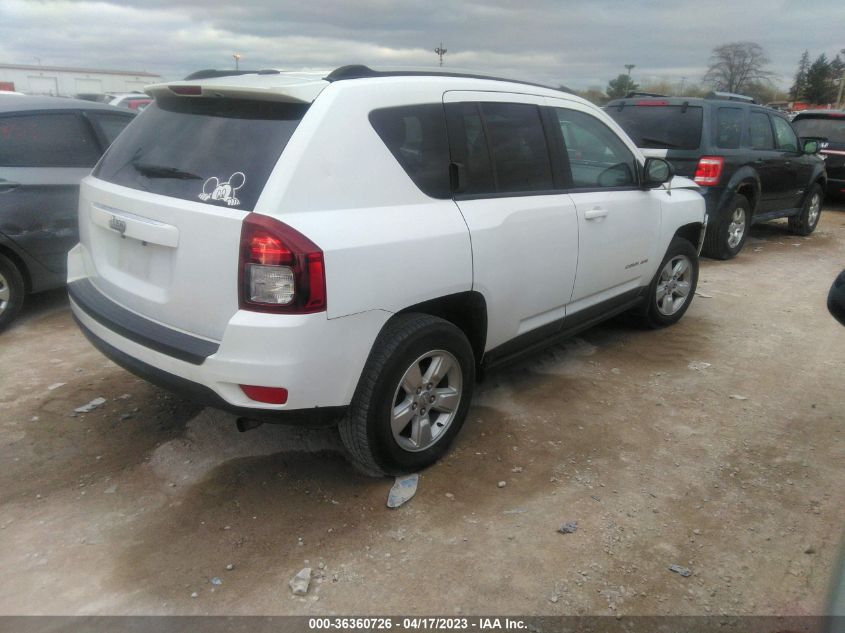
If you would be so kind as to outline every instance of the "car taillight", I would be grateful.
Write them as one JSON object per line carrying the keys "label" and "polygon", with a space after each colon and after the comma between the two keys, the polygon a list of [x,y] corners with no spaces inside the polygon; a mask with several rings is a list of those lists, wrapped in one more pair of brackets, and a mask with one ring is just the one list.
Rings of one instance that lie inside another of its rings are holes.
{"label": "car taillight", "polygon": [[326,290],[323,251],[302,234],[283,223],[267,216],[252,213],[244,219],[242,229],[239,268],[239,303],[241,309],[254,311],[293,314],[303,314],[320,312],[326,310]]}
{"label": "car taillight", "polygon": [[719,183],[724,163],[724,157],[705,156],[700,158],[695,172],[694,181],[698,184],[704,186],[713,186]]}

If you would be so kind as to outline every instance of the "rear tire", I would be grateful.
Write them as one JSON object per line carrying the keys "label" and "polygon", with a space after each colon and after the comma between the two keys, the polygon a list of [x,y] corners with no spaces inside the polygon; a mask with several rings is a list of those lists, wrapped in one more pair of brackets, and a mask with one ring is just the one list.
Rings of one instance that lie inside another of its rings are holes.
{"label": "rear tire", "polygon": [[469,408],[475,380],[475,361],[471,345],[462,331],[448,321],[425,314],[406,314],[393,318],[379,335],[370,354],[347,414],[339,424],[340,435],[353,465],[365,474],[377,476],[413,473],[434,463],[444,455],[463,424]]}
{"label": "rear tire", "polygon": [[697,285],[699,270],[699,263],[696,249],[688,240],[675,236],[672,241],[648,289],[645,303],[641,308],[638,316],[642,325],[656,329],[672,325],[681,319],[691,304]]}
{"label": "rear tire", "polygon": [[16,317],[24,302],[25,287],[22,275],[14,263],[4,256],[0,254],[0,331]]}
{"label": "rear tire", "polygon": [[820,218],[822,209],[823,193],[821,187],[817,184],[813,184],[806,197],[800,214],[788,218],[788,226],[790,231],[795,234],[803,236],[811,234],[817,226]]}
{"label": "rear tire", "polygon": [[729,204],[718,212],[718,217],[713,219],[706,233],[703,248],[703,254],[714,259],[726,260],[734,257],[742,250],[749,233],[751,222],[751,206],[749,200],[745,196],[736,194]]}

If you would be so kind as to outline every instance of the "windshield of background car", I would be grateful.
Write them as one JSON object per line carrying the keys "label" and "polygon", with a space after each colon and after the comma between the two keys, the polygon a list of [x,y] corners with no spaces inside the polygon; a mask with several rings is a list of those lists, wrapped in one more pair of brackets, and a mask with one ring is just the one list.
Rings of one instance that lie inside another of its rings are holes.
{"label": "windshield of background car", "polygon": [[841,118],[814,118],[808,117],[794,120],[792,125],[801,137],[819,137],[826,138],[829,142],[840,143],[845,143],[845,117]]}
{"label": "windshield of background car", "polygon": [[115,184],[171,197],[246,210],[253,209],[273,168],[309,106],[301,104],[219,98],[157,98],[115,140],[94,172],[96,177]]}
{"label": "windshield of background car", "polygon": [[639,148],[689,149],[698,149],[701,140],[703,113],[703,108],[699,106],[671,105],[648,105],[626,104],[621,109],[617,106],[606,107],[606,111],[626,132]]}

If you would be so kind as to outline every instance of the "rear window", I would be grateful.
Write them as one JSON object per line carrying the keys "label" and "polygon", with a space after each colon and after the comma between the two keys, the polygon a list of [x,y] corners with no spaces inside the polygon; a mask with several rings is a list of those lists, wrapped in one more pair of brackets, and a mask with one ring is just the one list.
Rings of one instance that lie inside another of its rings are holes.
{"label": "rear window", "polygon": [[829,142],[840,143],[845,143],[845,117],[841,118],[809,118],[800,118],[793,121],[792,125],[801,137],[819,137],[826,138]]}
{"label": "rear window", "polygon": [[177,198],[246,210],[253,209],[275,164],[307,109],[308,105],[220,98],[160,98],[150,105],[116,139],[93,174],[106,181],[135,189]]}
{"label": "rear window", "polygon": [[83,119],[77,113],[41,113],[37,114],[3,116],[0,120],[0,166],[11,167],[67,167],[90,168],[95,164],[101,153],[99,146]]}
{"label": "rear window", "polygon": [[606,108],[607,113],[621,126],[639,148],[696,149],[700,146],[703,115],[703,107],[697,106],[624,105],[621,109],[617,106]]}

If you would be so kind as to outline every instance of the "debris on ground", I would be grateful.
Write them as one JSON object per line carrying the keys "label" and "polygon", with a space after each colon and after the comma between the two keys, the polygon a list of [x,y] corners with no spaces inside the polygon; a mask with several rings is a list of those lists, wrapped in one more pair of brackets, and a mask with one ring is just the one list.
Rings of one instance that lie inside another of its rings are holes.
{"label": "debris on ground", "polygon": [[77,413],[86,413],[91,411],[103,405],[106,401],[106,398],[99,397],[92,400],[88,403],[79,407],[74,410]]}
{"label": "debris on ground", "polygon": [[527,510],[523,508],[515,508],[513,509],[505,510],[504,509],[503,514],[507,515],[518,514],[522,514],[527,512]]}
{"label": "debris on ground", "polygon": [[497,485],[499,489],[500,488],[504,488],[507,484],[506,481],[502,480],[503,481],[499,481]]}
{"label": "debris on ground", "polygon": [[692,571],[687,568],[674,564],[668,566],[669,570],[682,576],[683,577],[688,577],[692,575]]}
{"label": "debris on ground", "polygon": [[562,525],[558,530],[559,533],[566,534],[570,534],[576,532],[578,525],[578,521],[571,521],[573,522],[568,522]]}
{"label": "debris on ground", "polygon": [[706,362],[700,361],[691,361],[688,365],[688,369],[696,371],[702,371],[710,367],[712,365]]}
{"label": "debris on ground", "polygon": [[192,598],[196,598],[198,597],[198,593],[196,592],[192,592],[190,596]]}
{"label": "debris on ground", "polygon": [[230,563],[228,564],[227,564],[225,569],[228,571],[232,571],[234,568],[234,564]]}
{"label": "debris on ground", "polygon": [[713,298],[713,296],[712,295],[697,291],[695,292],[695,296],[699,296],[703,298]]}
{"label": "debris on ground", "polygon": [[387,503],[387,508],[396,508],[402,505],[414,497],[417,489],[419,479],[419,475],[415,473],[410,475],[400,477],[396,477],[393,485],[389,493]]}
{"label": "debris on ground", "polygon": [[217,586],[223,585],[223,581],[218,577],[214,577],[210,579],[211,584]]}
{"label": "debris on ground", "polygon": [[744,401],[748,400],[748,398],[744,396],[735,394],[728,396],[732,399],[740,401]]}
{"label": "debris on ground", "polygon": [[290,580],[289,585],[291,590],[294,595],[306,595],[309,588],[311,577],[311,567],[305,567]]}
{"label": "debris on ground", "polygon": [[46,388],[50,391],[52,391],[56,389],[65,385],[67,383],[61,382],[57,382],[59,383],[53,383]]}

